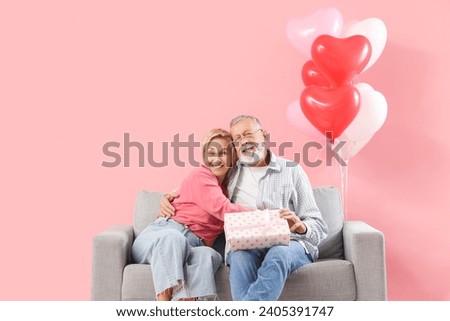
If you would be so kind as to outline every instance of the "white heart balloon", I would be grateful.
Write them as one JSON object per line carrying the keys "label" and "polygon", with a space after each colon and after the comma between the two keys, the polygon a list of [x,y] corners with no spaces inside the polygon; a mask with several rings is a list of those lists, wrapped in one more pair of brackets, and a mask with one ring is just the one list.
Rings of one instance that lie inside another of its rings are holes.
{"label": "white heart balloon", "polygon": [[361,92],[371,91],[374,91],[373,87],[370,84],[366,83],[357,83],[355,86],[361,94]]}
{"label": "white heart balloon", "polygon": [[356,21],[348,23],[344,28],[342,35],[343,39],[355,35],[361,35],[367,38],[371,44],[372,50],[371,56],[369,62],[363,70],[363,72],[370,68],[378,59],[381,55],[385,47],[387,40],[387,30],[386,26],[383,21],[377,18],[373,17],[360,21]]}
{"label": "white heart balloon", "polygon": [[311,52],[311,45],[317,37],[323,34],[327,34],[336,37],[341,34],[343,25],[343,19],[339,10],[332,7],[327,7],[319,9],[310,15],[309,16],[292,18],[288,23],[286,27],[286,32],[288,39],[292,45],[306,56],[310,58]]}
{"label": "white heart balloon", "polygon": [[345,136],[350,140],[356,142],[364,140],[372,136],[381,128],[385,121],[387,116],[388,107],[386,99],[380,92],[376,91],[369,85],[365,83],[360,83],[355,85],[355,88],[360,92],[360,108],[358,113],[354,119],[344,132]]}
{"label": "white heart balloon", "polygon": [[349,141],[350,147],[349,149],[350,157],[352,157],[356,155],[372,138],[374,136],[372,136],[360,141]]}
{"label": "white heart balloon", "polygon": [[344,134],[340,136],[340,141],[346,142],[340,152],[340,156],[344,158],[344,160],[348,161],[348,158],[352,157],[359,153],[359,151],[365,147],[372,138],[374,136],[371,136],[363,140],[357,141],[351,141],[347,136],[346,138]]}

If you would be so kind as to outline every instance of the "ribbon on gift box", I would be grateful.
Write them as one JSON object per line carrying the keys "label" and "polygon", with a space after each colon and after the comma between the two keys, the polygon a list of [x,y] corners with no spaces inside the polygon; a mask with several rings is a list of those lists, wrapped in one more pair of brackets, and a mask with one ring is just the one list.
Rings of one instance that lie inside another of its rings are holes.
{"label": "ribbon on gift box", "polygon": [[263,235],[265,235],[269,232],[274,230],[271,224],[270,223],[271,219],[270,218],[270,214],[269,210],[266,209],[262,211],[264,215],[265,226],[263,228]]}

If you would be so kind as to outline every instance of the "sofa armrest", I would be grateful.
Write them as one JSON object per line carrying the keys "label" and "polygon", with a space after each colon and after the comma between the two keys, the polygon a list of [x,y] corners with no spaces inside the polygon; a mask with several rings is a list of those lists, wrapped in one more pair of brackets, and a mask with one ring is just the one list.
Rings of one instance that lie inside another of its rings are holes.
{"label": "sofa armrest", "polygon": [[134,239],[133,226],[123,225],[121,226],[115,226],[94,236],[93,241],[92,266],[92,279],[91,300],[121,300],[121,294],[123,270],[125,266],[131,258],[131,247]]}
{"label": "sofa armrest", "polygon": [[386,273],[385,250],[385,242],[383,233],[364,222],[360,221],[345,221],[343,229],[344,252],[345,258],[353,263],[356,282],[357,300],[387,300],[387,295]]}

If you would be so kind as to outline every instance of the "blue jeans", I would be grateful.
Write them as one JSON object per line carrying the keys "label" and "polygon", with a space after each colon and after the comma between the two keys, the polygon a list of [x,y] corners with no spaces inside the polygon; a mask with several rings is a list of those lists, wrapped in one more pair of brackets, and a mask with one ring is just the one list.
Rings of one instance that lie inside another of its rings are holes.
{"label": "blue jeans", "polygon": [[152,272],[154,287],[157,295],[169,288],[173,288],[173,300],[188,298],[216,298],[217,294],[214,275],[220,267],[222,263],[222,259],[221,255],[211,248],[204,245],[203,241],[186,227],[172,219],[160,218],[148,226],[138,235],[133,244],[132,249],[132,255],[136,263],[149,264]]}
{"label": "blue jeans", "polygon": [[312,258],[305,250],[303,246],[297,241],[291,241],[289,246],[274,246],[270,248],[247,250],[240,250],[229,253],[227,258],[227,262],[230,266],[230,282],[232,298],[237,301],[274,301],[278,299],[283,289],[286,279],[291,272],[306,264],[312,263]]}

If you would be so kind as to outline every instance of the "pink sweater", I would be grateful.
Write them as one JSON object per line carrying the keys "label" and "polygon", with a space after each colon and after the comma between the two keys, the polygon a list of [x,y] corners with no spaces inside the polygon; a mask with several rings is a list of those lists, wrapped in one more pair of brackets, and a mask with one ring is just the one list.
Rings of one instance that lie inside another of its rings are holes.
{"label": "pink sweater", "polygon": [[224,193],[217,178],[205,165],[201,165],[199,168],[195,168],[182,183],[178,191],[180,195],[172,204],[175,208],[175,215],[171,218],[180,223],[188,226],[190,230],[203,240],[206,245],[211,246],[216,238],[223,230],[224,213],[231,212],[236,212],[249,211],[250,209],[231,203]]}

